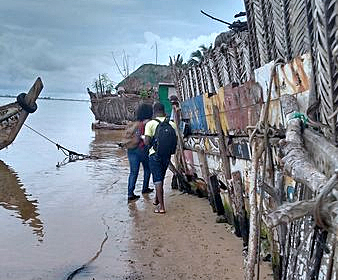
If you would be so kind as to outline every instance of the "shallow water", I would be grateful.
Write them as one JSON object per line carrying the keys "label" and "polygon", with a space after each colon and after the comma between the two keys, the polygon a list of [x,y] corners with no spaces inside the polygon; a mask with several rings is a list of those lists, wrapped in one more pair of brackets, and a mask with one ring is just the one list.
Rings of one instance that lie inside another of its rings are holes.
{"label": "shallow water", "polygon": [[[120,264],[112,270],[110,266],[115,258],[121,258],[121,254],[127,254],[127,243],[122,241],[128,239],[134,210],[127,202],[128,163],[125,152],[116,145],[122,134],[118,131],[91,131],[91,124],[93,120],[89,102],[46,100],[38,100],[38,110],[27,118],[26,124],[56,143],[76,152],[98,157],[98,159],[88,159],[69,163],[58,168],[56,163],[64,161],[65,156],[54,144],[24,126],[12,145],[0,151],[0,219],[1,223],[0,240],[0,279],[8,280],[13,279],[67,279],[67,275],[87,262],[98,253],[102,260],[98,268],[94,263],[73,279],[93,279],[92,275],[101,275],[104,280],[105,272],[109,270],[111,280],[113,270],[118,280],[118,275],[124,275],[128,267]],[[135,192],[140,192],[142,183],[139,178]],[[0,104],[11,102],[12,100],[0,97]],[[100,245],[110,249],[100,252]]]}

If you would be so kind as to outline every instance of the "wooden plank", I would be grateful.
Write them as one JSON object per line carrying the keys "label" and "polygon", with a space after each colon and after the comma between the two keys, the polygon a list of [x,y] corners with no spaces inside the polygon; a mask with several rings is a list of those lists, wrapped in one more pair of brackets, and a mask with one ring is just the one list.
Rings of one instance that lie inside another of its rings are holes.
{"label": "wooden plank", "polygon": [[220,156],[221,156],[223,170],[226,178],[231,180],[231,170],[230,165],[229,158],[227,155],[227,146],[225,142],[225,139],[223,131],[221,125],[219,110],[214,104],[213,109],[213,114],[217,132],[218,133],[219,141]]}

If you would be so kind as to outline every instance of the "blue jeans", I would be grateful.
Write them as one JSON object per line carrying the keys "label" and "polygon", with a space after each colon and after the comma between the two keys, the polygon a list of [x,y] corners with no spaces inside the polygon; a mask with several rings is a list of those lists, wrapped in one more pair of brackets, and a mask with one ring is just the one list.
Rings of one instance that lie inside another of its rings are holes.
{"label": "blue jeans", "polygon": [[162,182],[163,184],[164,179],[170,160],[170,156],[166,157],[162,157],[158,155],[156,153],[149,156],[149,164],[153,178],[153,182],[156,186],[156,184]]}
{"label": "blue jeans", "polygon": [[149,181],[151,173],[150,174],[149,164],[148,149],[143,149],[137,148],[135,149],[129,149],[128,152],[128,157],[130,168],[130,172],[128,182],[128,197],[132,197],[134,194],[135,186],[138,176],[140,166],[141,162],[143,167],[144,172],[143,181],[143,186],[142,191],[145,191],[149,186]]}

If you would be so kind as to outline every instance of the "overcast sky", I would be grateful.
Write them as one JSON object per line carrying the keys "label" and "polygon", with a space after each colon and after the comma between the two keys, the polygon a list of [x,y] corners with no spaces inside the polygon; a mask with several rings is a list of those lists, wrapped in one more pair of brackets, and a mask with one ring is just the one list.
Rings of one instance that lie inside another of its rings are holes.
{"label": "overcast sky", "polygon": [[22,91],[27,91],[37,76],[41,77],[45,86],[42,96],[59,96],[71,98],[80,94],[86,97],[86,88],[90,86],[99,73],[106,73],[116,83],[123,79],[114,63],[113,55],[121,66],[123,54],[128,58],[128,64],[131,72],[143,64],[156,62],[156,41],[158,53],[157,60],[158,64],[168,65],[170,56],[183,55],[184,61],[188,60],[191,53],[201,45],[209,46],[218,34],[229,29],[222,23],[211,19],[201,14],[200,9],[220,19],[231,22],[235,20],[233,16],[237,13],[244,10],[244,5],[242,0],[117,0],[10,0],[1,2],[0,33],[0,93],[16,94]]}

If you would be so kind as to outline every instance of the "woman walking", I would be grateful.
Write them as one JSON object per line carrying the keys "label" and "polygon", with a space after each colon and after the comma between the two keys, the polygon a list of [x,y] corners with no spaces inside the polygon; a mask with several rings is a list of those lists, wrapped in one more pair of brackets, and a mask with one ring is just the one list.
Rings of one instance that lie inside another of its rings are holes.
{"label": "woman walking", "polygon": [[144,143],[140,136],[144,134],[145,125],[152,117],[153,112],[152,105],[143,103],[138,108],[136,112],[136,117],[137,121],[135,122],[127,129],[125,137],[126,137],[126,142],[123,146],[127,147],[127,152],[130,168],[130,172],[128,180],[128,202],[138,199],[140,196],[134,194],[135,186],[138,176],[140,165],[142,163],[144,173],[143,176],[143,183],[142,192],[143,194],[152,192],[154,190],[149,187],[149,181],[151,173],[149,167],[149,159],[148,155],[149,149]]}

